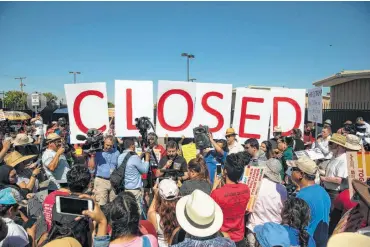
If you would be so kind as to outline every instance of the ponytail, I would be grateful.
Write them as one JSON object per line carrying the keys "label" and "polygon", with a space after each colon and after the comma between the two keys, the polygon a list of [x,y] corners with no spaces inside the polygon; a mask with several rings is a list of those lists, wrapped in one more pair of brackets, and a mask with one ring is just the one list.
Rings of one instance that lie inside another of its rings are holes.
{"label": "ponytail", "polygon": [[299,243],[300,247],[308,247],[309,238],[310,236],[306,230],[302,228],[302,229],[299,230]]}

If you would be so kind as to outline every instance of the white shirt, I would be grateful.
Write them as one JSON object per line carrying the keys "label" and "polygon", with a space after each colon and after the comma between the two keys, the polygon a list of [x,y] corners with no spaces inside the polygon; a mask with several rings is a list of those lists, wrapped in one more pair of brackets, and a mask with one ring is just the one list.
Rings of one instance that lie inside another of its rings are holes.
{"label": "white shirt", "polygon": [[312,149],[319,148],[321,150],[322,148],[322,152],[325,158],[325,159],[329,160],[332,159],[332,152],[330,152],[329,147],[329,141],[331,138],[331,136],[329,136],[324,140],[323,138],[320,143],[319,141],[318,144],[319,147],[316,147],[315,142],[312,145]]}
{"label": "white shirt", "polygon": [[48,166],[54,158],[56,156],[56,152],[50,149],[46,149],[43,154],[42,157],[42,163],[45,171],[50,180],[66,180],[67,178],[66,176],[68,171],[70,170],[69,165],[64,154],[60,155],[58,164],[56,168],[53,172],[49,170]]}
{"label": "white shirt", "polygon": [[6,224],[8,228],[8,232],[6,237],[5,238],[5,239],[0,242],[0,247],[22,247],[27,246],[29,242],[27,233],[23,227],[17,224],[11,219],[7,218],[3,218],[3,220]]}
{"label": "white shirt", "polygon": [[284,201],[286,201],[288,196],[286,188],[282,185],[272,181],[267,178],[263,178],[259,193],[256,202],[254,206],[253,211],[250,216],[246,227],[252,231],[254,231],[254,227],[268,222],[273,222],[279,224],[281,223],[281,209],[282,211]]}
{"label": "white shirt", "polygon": [[[326,177],[335,177],[346,178],[348,177],[348,173],[347,162],[346,153],[344,153],[339,156],[335,158],[332,159],[329,163],[326,169]],[[341,191],[341,186],[335,183],[327,182],[323,182],[326,189],[339,191],[340,189]]]}
{"label": "white shirt", "polygon": [[228,154],[238,153],[239,152],[243,152],[244,150],[243,146],[240,144],[235,140],[233,144],[228,146],[229,152]]}

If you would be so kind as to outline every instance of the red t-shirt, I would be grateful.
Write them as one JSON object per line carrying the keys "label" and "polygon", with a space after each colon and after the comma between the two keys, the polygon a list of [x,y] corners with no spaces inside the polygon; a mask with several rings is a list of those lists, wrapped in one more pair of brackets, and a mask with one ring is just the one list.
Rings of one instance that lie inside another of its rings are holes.
{"label": "red t-shirt", "polygon": [[51,228],[52,220],[52,213],[53,207],[56,201],[56,196],[68,196],[69,194],[68,192],[64,192],[60,191],[56,190],[58,191],[54,191],[48,195],[46,197],[43,203],[43,211],[45,219],[47,226],[48,232]]}
{"label": "red t-shirt", "polygon": [[358,203],[356,202],[351,201],[349,189],[347,189],[338,194],[333,203],[335,208],[340,210],[344,213],[358,205]]}
{"label": "red t-shirt", "polygon": [[210,195],[221,208],[223,212],[224,221],[221,230],[223,232],[227,232],[232,240],[235,242],[241,241],[244,237],[245,224],[244,219],[246,208],[250,198],[250,191],[249,187],[245,184],[240,183],[238,184],[227,184],[220,188],[213,191]]}

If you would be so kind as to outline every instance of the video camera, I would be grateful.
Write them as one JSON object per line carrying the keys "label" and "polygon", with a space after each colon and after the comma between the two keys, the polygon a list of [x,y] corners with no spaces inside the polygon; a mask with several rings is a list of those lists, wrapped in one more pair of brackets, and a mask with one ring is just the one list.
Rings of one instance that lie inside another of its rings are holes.
{"label": "video camera", "polygon": [[85,142],[82,147],[83,151],[87,153],[102,151],[104,146],[104,140],[103,133],[100,131],[96,129],[93,128],[88,130],[86,136],[82,135],[76,135],[76,139],[80,141],[85,141]]}
{"label": "video camera", "polygon": [[144,146],[148,147],[149,145],[147,138],[148,136],[148,130],[150,130],[152,128],[154,131],[154,126],[148,117],[141,117],[135,119],[136,124],[135,125],[139,132],[142,137],[141,145]]}

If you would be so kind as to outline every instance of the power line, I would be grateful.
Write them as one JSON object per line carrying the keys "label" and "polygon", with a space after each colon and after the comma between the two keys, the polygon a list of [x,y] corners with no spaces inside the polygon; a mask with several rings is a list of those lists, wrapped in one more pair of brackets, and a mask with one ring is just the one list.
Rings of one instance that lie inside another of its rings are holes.
{"label": "power line", "polygon": [[23,82],[24,79],[26,79],[26,77],[18,77],[13,79],[20,80],[20,84],[21,92],[23,92],[23,87],[26,86]]}

